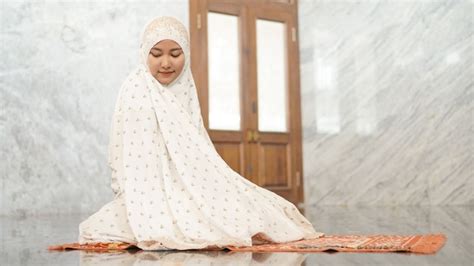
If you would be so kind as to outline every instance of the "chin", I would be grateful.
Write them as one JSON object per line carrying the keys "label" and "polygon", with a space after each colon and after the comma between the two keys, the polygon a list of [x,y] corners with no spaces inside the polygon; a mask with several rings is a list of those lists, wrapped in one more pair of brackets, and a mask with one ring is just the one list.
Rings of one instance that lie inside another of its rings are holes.
{"label": "chin", "polygon": [[168,79],[164,80],[157,80],[162,84],[167,85],[171,83],[174,79]]}

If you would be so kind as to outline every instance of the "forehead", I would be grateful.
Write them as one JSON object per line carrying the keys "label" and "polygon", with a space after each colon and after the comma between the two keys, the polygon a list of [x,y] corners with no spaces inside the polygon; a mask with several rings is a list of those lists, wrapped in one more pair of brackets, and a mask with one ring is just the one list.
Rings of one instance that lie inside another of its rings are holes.
{"label": "forehead", "polygon": [[170,49],[181,48],[181,46],[176,42],[172,40],[166,39],[155,44],[152,48],[165,49]]}

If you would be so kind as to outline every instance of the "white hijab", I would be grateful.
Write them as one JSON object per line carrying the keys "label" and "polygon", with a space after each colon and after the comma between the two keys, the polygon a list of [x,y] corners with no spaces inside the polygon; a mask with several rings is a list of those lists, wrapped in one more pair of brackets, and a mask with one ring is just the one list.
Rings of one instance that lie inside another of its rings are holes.
{"label": "white hijab", "polygon": [[[138,242],[138,246],[145,249],[157,248],[158,244],[177,249],[203,248],[210,244],[219,246],[232,245],[252,245],[251,236],[259,232],[265,232],[269,239],[276,242],[283,242],[305,238],[319,237],[323,234],[315,232],[312,226],[293,204],[274,193],[254,184],[231,169],[216,151],[203,124],[196,88],[190,68],[190,49],[187,29],[177,20],[170,17],[159,17],[147,24],[143,33],[140,48],[140,65],[130,73],[121,87],[115,107],[110,135],[108,162],[112,170],[112,180],[111,185],[116,197],[124,197],[129,225]],[[150,50],[155,44],[164,39],[173,40],[181,46],[185,57],[185,63],[182,71],[174,81],[165,87],[151,75],[146,62]]]}
{"label": "white hijab", "polygon": [[[123,151],[123,138],[125,133],[123,122],[123,114],[128,111],[141,113],[134,115],[143,117],[143,113],[149,114],[146,118],[151,120],[165,128],[169,125],[173,126],[178,116],[186,126],[193,125],[199,134],[194,136],[193,145],[199,141],[194,138],[201,138],[209,146],[214,147],[204,126],[203,122],[196,88],[190,68],[190,49],[187,31],[183,24],[173,17],[160,17],[152,20],[148,23],[142,33],[139,54],[140,62],[137,68],[130,73],[122,85],[115,105],[114,116],[116,123],[112,124],[110,135],[108,158],[108,163],[112,170],[112,188],[115,193],[123,192],[123,173],[118,172],[123,169],[124,161],[122,157]],[[152,75],[147,64],[147,58],[151,48],[159,41],[169,39],[179,44],[185,57],[185,62],[182,70],[178,77],[167,85],[160,84]],[[164,138],[173,142],[183,134],[174,135],[169,129],[166,133],[160,132]],[[144,141],[148,136],[132,135],[133,139]],[[160,109],[164,111],[155,114],[151,114]],[[155,107],[156,104],[163,101],[163,104]],[[153,132],[160,131],[157,127]]]}

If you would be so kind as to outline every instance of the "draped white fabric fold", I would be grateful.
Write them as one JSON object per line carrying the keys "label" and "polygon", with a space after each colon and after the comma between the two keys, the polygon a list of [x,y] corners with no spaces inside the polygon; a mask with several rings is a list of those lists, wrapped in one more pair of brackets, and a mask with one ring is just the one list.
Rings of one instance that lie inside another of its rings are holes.
{"label": "draped white fabric fold", "polygon": [[[79,242],[120,241],[134,243],[145,250],[170,249],[198,249],[213,245],[223,247],[227,245],[242,246],[252,245],[252,236],[257,234],[272,242],[284,242],[307,238],[322,237],[324,233],[316,232],[311,224],[292,203],[272,192],[254,184],[231,169],[216,151],[203,124],[196,89],[190,68],[189,41],[185,27],[174,18],[160,17],[147,24],[142,37],[140,65],[130,73],[120,89],[114,111],[108,153],[108,162],[112,172],[111,186],[116,198],[80,224]],[[171,84],[164,86],[152,76],[146,63],[146,56],[153,45],[163,39],[172,39],[181,46],[185,57],[185,64],[181,73]]]}

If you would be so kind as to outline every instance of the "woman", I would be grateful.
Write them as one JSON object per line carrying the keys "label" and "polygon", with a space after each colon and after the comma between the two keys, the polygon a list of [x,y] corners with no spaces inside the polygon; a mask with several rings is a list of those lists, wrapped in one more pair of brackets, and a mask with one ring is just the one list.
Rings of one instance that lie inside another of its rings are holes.
{"label": "woman", "polygon": [[127,78],[121,87],[114,111],[109,147],[109,162],[112,172],[112,187],[116,198],[80,224],[79,243],[106,242],[125,242],[134,244],[143,250],[178,249],[198,249],[211,247],[244,246],[266,242],[283,242],[322,237],[323,233],[316,232],[311,224],[292,203],[272,192],[254,184],[231,169],[215,150],[203,124],[196,89],[190,67],[190,50],[187,29],[177,20],[170,17],[159,17],[148,23],[142,35],[140,50],[140,64]]}

